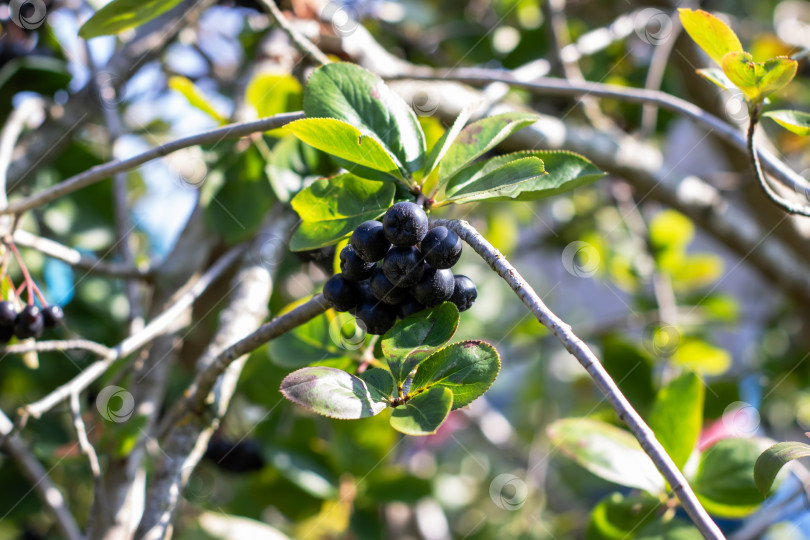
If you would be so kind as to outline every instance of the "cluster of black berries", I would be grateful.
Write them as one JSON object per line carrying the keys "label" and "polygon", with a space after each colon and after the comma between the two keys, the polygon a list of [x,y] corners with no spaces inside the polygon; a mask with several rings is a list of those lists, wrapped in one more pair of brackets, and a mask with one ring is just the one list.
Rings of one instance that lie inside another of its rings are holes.
{"label": "cluster of black berries", "polygon": [[393,326],[398,317],[403,318],[450,300],[462,311],[468,309],[477,297],[477,290],[472,280],[464,275],[454,275],[450,269],[459,259],[462,249],[461,239],[453,231],[441,226],[428,230],[428,219],[422,207],[410,202],[398,202],[388,209],[382,221],[367,221],[358,226],[351,236],[350,243],[340,253],[340,273],[330,278],[324,286],[323,295],[336,311],[350,311],[365,324],[366,331],[371,334],[383,334]]}
{"label": "cluster of black berries", "polygon": [[52,305],[42,309],[34,305],[28,305],[18,312],[14,303],[9,301],[0,301],[0,343],[7,343],[15,335],[18,339],[39,338],[45,328],[55,328],[64,322],[64,314],[62,308],[56,305]]}

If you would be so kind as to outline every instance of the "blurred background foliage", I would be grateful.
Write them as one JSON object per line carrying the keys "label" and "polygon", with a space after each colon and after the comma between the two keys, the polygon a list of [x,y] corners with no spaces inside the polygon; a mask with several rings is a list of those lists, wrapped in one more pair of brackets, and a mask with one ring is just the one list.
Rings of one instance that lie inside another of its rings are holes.
{"label": "blurred background foliage", "polygon": [[[406,438],[392,431],[385,415],[351,423],[316,417],[284,401],[277,389],[283,376],[296,367],[317,362],[350,370],[360,359],[351,320],[330,312],[252,354],[227,417],[187,487],[176,533],[179,539],[219,538],[227,524],[292,538],[554,538],[613,537],[588,521],[599,520],[599,500],[638,496],[596,477],[555,449],[546,428],[560,418],[590,416],[619,426],[619,421],[575,360],[527,313],[507,287],[467,249],[457,268],[478,283],[479,301],[462,318],[457,339],[487,339],[499,349],[504,369],[489,393],[467,409],[455,411],[440,432],[428,438]],[[682,372],[695,371],[706,385],[702,442],[730,436],[797,439],[810,428],[810,369],[806,310],[675,210],[636,196],[620,178],[611,177],[569,194],[541,202],[483,203],[444,211],[443,216],[469,219],[512,261],[546,300],[597,353],[632,403],[646,416],[663,382]],[[126,130],[112,149],[100,117],[84,125],[70,143],[20,179],[13,195],[31,193],[114,157],[125,157],[164,141],[235,120],[298,110],[302,100],[301,72],[296,53],[251,0],[234,0],[212,5],[155,58],[137,67],[114,99]],[[332,161],[278,129],[259,136],[186,149],[128,174],[139,260],[168,259],[190,212],[200,206],[209,234],[219,237],[220,248],[255,235],[266,214],[315,178],[337,171]],[[340,4],[390,52],[418,64],[514,69],[542,58],[550,60],[553,75],[561,73],[549,27],[549,7],[536,0],[371,1]],[[6,5],[0,6],[0,117],[5,118],[19,101],[40,96],[55,116],[90,79],[86,54],[75,31],[103,1],[49,3],[48,23],[35,31],[22,31],[9,20]],[[564,2],[568,37],[588,51],[577,60],[584,79],[643,88],[656,50],[633,20],[643,5],[634,1]],[[112,345],[124,338],[128,306],[122,282],[81,272],[27,249],[24,258],[50,301],[64,304],[69,323],[62,337],[79,336]],[[26,215],[22,227],[89,253],[106,255],[114,244],[111,182],[100,182]],[[741,199],[748,165],[712,140],[690,158],[682,154],[698,136],[684,121],[663,110],[646,138],[659,143],[673,171],[701,174],[730,198]],[[89,511],[92,482],[63,407],[30,426],[25,435],[82,522]],[[802,1],[703,1],[702,8],[725,13],[756,58],[797,51],[785,22],[795,20],[810,27]],[[93,361],[88,354],[41,353],[37,370],[10,354],[0,360],[0,405],[5,412],[43,396]],[[50,520],[13,463],[0,452],[0,538],[58,538]],[[274,314],[317,291],[334,266],[334,251],[285,256],[269,308]],[[660,88],[728,117],[715,90],[692,73],[700,57],[680,36],[669,58]],[[184,338],[182,361],[171,372],[167,404],[177,398],[193,374],[191,366],[215,327],[218,306],[213,296],[195,308],[196,323]],[[136,423],[109,424],[95,414],[94,393],[86,395],[90,435],[108,467],[128,452],[139,431]],[[810,520],[801,501],[784,505],[763,538],[810,538]],[[565,98],[532,97],[515,90],[508,98],[575,123],[588,123],[582,108]],[[808,168],[807,142],[766,125],[769,135],[797,171]],[[602,112],[622,130],[642,130],[640,106],[603,99]],[[805,62],[796,81],[774,100],[806,107],[810,96]],[[116,48],[116,37],[103,37],[89,42],[96,64],[103,65]],[[419,116],[431,145],[447,126],[428,109]],[[303,17],[314,8],[306,1],[281,4]],[[746,527],[743,518],[722,520],[726,532]],[[127,375],[116,371],[94,385],[94,391]],[[493,490],[494,480],[504,473],[514,480]],[[644,538],[675,538],[653,528]],[[661,1],[654,6],[669,13],[672,7]],[[743,424],[733,418],[743,408]],[[608,27],[620,36],[605,38]]]}

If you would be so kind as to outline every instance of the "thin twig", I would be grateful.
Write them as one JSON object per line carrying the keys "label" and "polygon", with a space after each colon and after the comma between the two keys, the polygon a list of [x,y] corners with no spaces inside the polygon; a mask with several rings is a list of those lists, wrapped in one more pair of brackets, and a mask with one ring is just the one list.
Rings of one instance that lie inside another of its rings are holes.
{"label": "thin twig", "polygon": [[26,424],[28,418],[38,418],[69,397],[72,393],[81,392],[107,371],[116,361],[129,355],[161,335],[173,329],[177,320],[194,302],[202,294],[243,254],[246,246],[240,245],[233,248],[219,259],[183,294],[168,308],[138,332],[127,338],[112,349],[109,354],[102,359],[90,365],[69,381],[58,387],[41,399],[21,408],[18,413],[19,418],[15,425],[21,428]]}
{"label": "thin twig", "polygon": [[19,246],[33,249],[48,256],[89,272],[115,277],[121,277],[143,279],[150,279],[154,270],[150,267],[141,268],[137,266],[115,262],[107,262],[74,249],[47,238],[38,236],[22,229],[16,229],[13,235],[14,242]]}
{"label": "thin twig", "polygon": [[308,301],[289,312],[272,319],[247,336],[220,352],[204,371],[200,372],[186,392],[188,398],[179,404],[172,415],[168,415],[163,424],[164,429],[171,425],[172,421],[188,410],[198,410],[202,408],[206,399],[220,376],[234,360],[258,348],[266,343],[303,324],[326,311],[329,307],[321,295],[317,294]]}
{"label": "thin twig", "polygon": [[289,22],[273,0],[260,0],[260,2],[266,9],[277,24],[289,37],[292,42],[303,54],[312,58],[320,65],[324,65],[331,62],[328,57],[300,32]]}
{"label": "thin twig", "polygon": [[258,132],[262,132],[277,128],[304,116],[302,112],[292,112],[280,114],[254,121],[230,124],[216,129],[171,141],[126,159],[111,161],[94,167],[19,201],[12,203],[5,209],[0,209],[0,214],[18,214],[45,204],[67,194],[107,178],[117,173],[133,169],[147,162],[164,156],[178,150],[192,146],[215,143],[227,138],[238,138]]}
{"label": "thin twig", "polygon": [[759,112],[756,110],[749,113],[749,122],[746,140],[749,159],[753,169],[756,178],[763,190],[772,202],[790,213],[810,217],[810,208],[792,202],[779,195],[770,185],[762,169],[754,138],[757,123],[758,123]]}
{"label": "thin twig", "polygon": [[106,497],[102,477],[102,472],[98,456],[94,448],[89,439],[84,420],[82,419],[79,392],[71,393],[69,401],[75,429],[79,446],[81,452],[87,459],[93,477],[94,485],[94,495],[93,506],[98,507],[101,512],[106,512]]}
{"label": "thin twig", "polygon": [[644,451],[649,456],[704,537],[713,540],[724,539],[723,535],[702,506],[686,480],[656,438],[653,432],[634,409],[592,351],[573,331],[570,327],[549,309],[533,289],[501,253],[497,250],[467,222],[452,220],[436,220],[431,226],[444,226],[454,231],[482,257],[509,285],[540,322],[551,331],[586,370],[621,419],[626,423]]}
{"label": "thin twig", "polygon": [[115,350],[93,341],[82,339],[73,339],[69,340],[27,341],[26,342],[0,347],[0,354],[22,354],[33,351],[40,352],[64,351],[73,350],[84,350],[90,352],[103,358],[109,358],[115,355]]}
{"label": "thin twig", "polygon": [[[387,78],[392,80],[401,79],[444,81],[453,81],[476,85],[487,85],[493,82],[501,82],[539,94],[569,96],[576,97],[586,95],[615,99],[632,103],[651,104],[687,117],[708,128],[710,132],[719,136],[742,151],[747,152],[746,136],[736,128],[690,102],[664,92],[641,89],[591,82],[573,82],[552,78],[538,78],[530,82],[517,80],[512,74],[502,71],[479,68],[468,68],[456,70],[436,70],[429,68],[415,66],[412,70],[406,71],[399,75]],[[759,148],[756,152],[765,169],[777,180],[799,193],[810,192],[810,185],[807,181],[767,150]]]}
{"label": "thin twig", "polygon": [[12,424],[8,417],[0,410],[0,433],[3,437],[0,441],[8,454],[13,458],[40,498],[53,517],[62,537],[71,540],[83,540],[84,536],[70,511],[62,494],[50,478],[48,472],[17,435],[12,435]]}
{"label": "thin twig", "polygon": [[[666,37],[663,41],[654,45],[654,50],[645,81],[645,90],[652,91],[656,91],[660,89],[669,60],[670,56],[682,27],[681,26],[679,17],[669,17],[670,25],[670,35]],[[654,133],[657,124],[658,114],[658,107],[654,104],[645,104],[642,108],[642,112],[640,134],[643,136],[648,136]]]}

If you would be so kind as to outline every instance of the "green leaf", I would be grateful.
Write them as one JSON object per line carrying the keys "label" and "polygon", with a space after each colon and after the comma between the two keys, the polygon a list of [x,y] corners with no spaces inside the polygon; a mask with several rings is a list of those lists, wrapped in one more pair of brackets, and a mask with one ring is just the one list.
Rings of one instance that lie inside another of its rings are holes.
{"label": "green leaf", "polygon": [[474,110],[481,105],[479,102],[473,102],[464,107],[460,113],[456,118],[450,130],[446,131],[433,147],[424,166],[424,178],[427,178],[441,161],[448,150],[458,136],[469,120]]}
{"label": "green leaf", "polygon": [[[339,347],[341,343],[353,343],[362,344],[362,339],[355,337],[363,334],[354,333],[350,336],[342,334],[352,332],[356,327],[352,315],[329,311],[318,316],[269,342],[267,351],[272,362],[277,365],[289,369],[296,369],[317,362],[336,360],[346,357],[349,350]],[[288,312],[306,299],[285,308],[280,314]]]}
{"label": "green leaf", "polygon": [[620,493],[613,493],[600,501],[592,510],[585,536],[585,540],[622,540],[633,537],[633,532],[645,524],[657,518],[656,510],[663,506],[660,500],[645,493],[633,496],[625,496]]}
{"label": "green leaf", "polygon": [[447,388],[438,386],[412,398],[405,404],[395,408],[390,419],[390,423],[393,428],[405,434],[418,436],[434,434],[446,418],[453,406],[453,393]]}
{"label": "green leaf", "polygon": [[724,55],[730,52],[744,50],[737,36],[732,29],[717,17],[703,10],[693,10],[686,8],[680,8],[679,11],[681,23],[688,34],[707,54],[713,60],[721,66]]}
{"label": "green leaf", "polygon": [[420,170],[426,154],[424,136],[416,117],[410,107],[377,76],[358,66],[346,63],[331,63],[315,70],[308,81],[304,97],[304,111],[308,117],[336,118],[374,135],[391,154],[410,172]]}
{"label": "green leaf", "polygon": [[648,422],[656,437],[678,467],[683,468],[696,446],[702,426],[705,389],[700,379],[692,372],[686,372],[679,377],[671,381],[658,392],[651,411]]}
{"label": "green leaf", "polygon": [[810,445],[798,442],[789,441],[775,444],[763,452],[758,458],[754,467],[754,478],[756,486],[763,497],[767,496],[770,492],[777,475],[783,466],[792,460],[805,457],[810,457]]}
{"label": "green leaf", "polygon": [[250,80],[245,92],[246,103],[250,105],[256,110],[259,117],[267,117],[282,113],[295,111],[301,109],[303,100],[303,88],[296,78],[286,73],[259,73]]}
{"label": "green leaf", "polygon": [[95,13],[79,30],[79,36],[84,39],[89,39],[98,36],[116,34],[141,25],[155,18],[171,9],[180,3],[180,0],[113,0]]}
{"label": "green leaf", "polygon": [[439,386],[449,388],[453,394],[453,408],[457,409],[470,403],[485,392],[496,378],[500,367],[500,360],[496,349],[488,343],[480,341],[465,341],[450,345],[434,353],[419,364],[410,389],[410,394],[414,395],[424,390]]}
{"label": "green leaf", "polygon": [[[464,173],[471,167],[466,168],[456,175],[446,187],[446,193],[449,200],[458,203],[484,199],[496,198],[520,189],[521,184],[535,179],[546,174],[542,160],[536,157],[523,157],[525,158],[514,159],[490,171],[469,175]],[[486,169],[487,163],[482,169]]]}
{"label": "green leaf", "polygon": [[375,136],[368,133],[364,133],[349,123],[331,118],[304,118],[284,126],[302,141],[329,154],[370,169],[384,173],[392,180],[401,179],[400,167],[389,153]]}
{"label": "green leaf", "polygon": [[727,351],[716,347],[697,338],[690,337],[688,338],[683,338],[677,347],[672,357],[673,362],[680,365],[706,375],[720,375],[727,371],[731,365],[731,357]]}
{"label": "green leaf", "polygon": [[569,418],[555,421],[546,430],[553,444],[567,456],[592,473],[608,481],[656,494],[663,492],[665,484],[664,480],[650,459],[644,452],[635,438],[627,431],[601,421],[584,418]]}
{"label": "green leaf", "polygon": [[413,504],[432,494],[432,483],[430,478],[421,478],[408,473],[402,470],[388,468],[372,475],[366,479],[366,489],[362,495],[365,500],[374,505],[382,503],[397,501]]}
{"label": "green leaf", "polygon": [[394,388],[394,380],[390,372],[384,369],[378,368],[371,368],[366,370],[358,376],[367,384],[365,385],[374,390],[379,394],[383,396],[389,397],[392,395]]}
{"label": "green leaf", "polygon": [[273,147],[270,156],[265,165],[265,172],[276,196],[281,202],[286,202],[305,185],[307,181],[334,174],[337,170],[331,159],[327,154],[300,141],[293,135],[285,135]]}
{"label": "green leaf", "polygon": [[481,119],[465,127],[449,147],[439,165],[438,171],[440,188],[465,166],[494,147],[513,133],[535,122],[538,117],[533,114],[517,112],[511,112]]}
{"label": "green leaf", "polygon": [[383,395],[375,387],[370,387],[361,379],[344,371],[328,367],[307,367],[298,370],[285,377],[280,388],[283,395],[289,400],[318,414],[337,419],[356,419],[375,416],[388,406],[388,396]]}
{"label": "green leaf", "polygon": [[754,480],[754,466],[761,453],[769,444],[766,439],[727,438],[717,442],[701,455],[696,474],[691,484],[700,501],[709,512],[719,517],[737,519],[753,513],[763,501],[763,497],[760,493]]}
{"label": "green leaf", "polygon": [[418,313],[401,320],[383,336],[381,342],[382,350],[396,382],[401,384],[416,366],[423,360],[448,341],[456,331],[459,321],[459,312],[455,305],[448,301],[436,307]]}
{"label": "green leaf", "polygon": [[763,113],[763,116],[770,118],[786,129],[798,135],[805,136],[810,135],[810,114],[801,111],[791,110],[776,110]]}
{"label": "green leaf", "polygon": [[368,180],[347,173],[328,179],[318,180],[297,194],[292,200],[292,204],[302,221],[291,240],[290,249],[297,251],[319,248],[336,242],[343,238],[348,237],[360,223],[379,217],[392,205],[396,187],[391,183]]}
{"label": "green leaf", "polygon": [[730,52],[723,57],[722,67],[725,74],[746,96],[752,102],[757,102],[762,100],[770,94],[784,87],[792,80],[796,73],[798,64],[796,60],[785,57],[776,57],[763,62],[754,62],[752,55],[746,52]]}
{"label": "green leaf", "polygon": [[172,76],[168,82],[168,87],[184,96],[191,106],[205,113],[220,124],[226,123],[227,119],[215,109],[208,99],[198,87],[188,78],[181,76]]}
{"label": "green leaf", "polygon": [[636,540],[703,540],[703,536],[695,526],[684,520],[676,518],[669,521],[658,521],[648,524],[639,530],[636,536],[632,537]]}
{"label": "green leaf", "polygon": [[[591,183],[603,177],[605,173],[601,171],[587,159],[573,152],[572,151],[526,151],[516,152],[492,158],[482,166],[475,164],[467,167],[476,173],[476,166],[479,174],[492,170],[513,160],[528,157],[536,157],[543,161],[546,174],[512,186],[496,196],[487,197],[488,200],[515,200],[526,201],[537,200],[569,191]],[[467,169],[463,169],[458,175],[464,175]],[[450,181],[455,183],[455,177]]]}
{"label": "green leaf", "polygon": [[338,493],[338,480],[332,472],[321,463],[303,454],[275,447],[263,445],[262,454],[266,463],[273,466],[280,474],[311,495],[321,499],[328,499],[336,497]]}
{"label": "green leaf", "polygon": [[697,74],[721,88],[727,90],[734,90],[736,87],[720,68],[705,68],[701,69],[696,69]]}

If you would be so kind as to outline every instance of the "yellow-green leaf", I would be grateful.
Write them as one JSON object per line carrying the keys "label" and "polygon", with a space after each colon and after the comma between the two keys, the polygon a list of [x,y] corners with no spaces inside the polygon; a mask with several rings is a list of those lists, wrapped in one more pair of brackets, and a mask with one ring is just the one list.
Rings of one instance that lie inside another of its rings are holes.
{"label": "yellow-green leaf", "polygon": [[294,135],[307,144],[332,155],[365,168],[384,173],[394,179],[402,179],[399,165],[374,135],[362,132],[351,124],[332,118],[305,118],[291,123],[286,126]]}
{"label": "yellow-green leaf", "polygon": [[680,8],[679,11],[681,23],[688,34],[718,65],[722,65],[722,59],[728,53],[734,51],[742,51],[743,49],[738,37],[730,27],[717,17],[703,10],[693,10],[686,8]]}
{"label": "yellow-green leaf", "polygon": [[226,123],[227,119],[215,109],[201,90],[188,78],[181,76],[174,76],[169,79],[168,84],[169,88],[178,92],[184,96],[191,106],[205,113],[220,124]]}
{"label": "yellow-green leaf", "polygon": [[719,375],[725,372],[731,365],[731,358],[728,352],[722,349],[713,346],[697,338],[686,338],[679,345],[673,356],[673,361],[678,364],[706,375]]}
{"label": "yellow-green leaf", "polygon": [[752,54],[745,52],[736,51],[727,53],[722,60],[722,67],[725,74],[746,96],[749,100],[755,102],[760,101],[772,93],[786,86],[795,76],[798,64],[795,60],[785,57],[773,58],[764,62],[754,62]]}
{"label": "yellow-green leaf", "polygon": [[796,134],[804,136],[810,135],[810,114],[804,112],[793,110],[776,110],[763,113],[763,116],[770,118],[786,129]]}
{"label": "yellow-green leaf", "polygon": [[245,93],[246,102],[255,108],[259,117],[266,117],[281,113],[301,110],[303,99],[303,88],[296,78],[291,75],[283,73],[259,73],[249,83]]}

